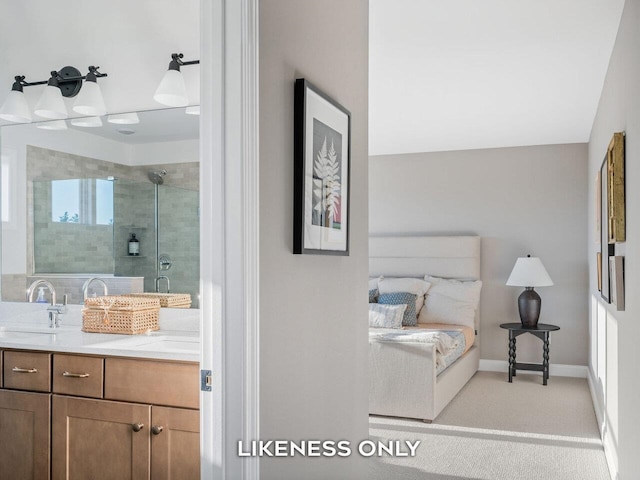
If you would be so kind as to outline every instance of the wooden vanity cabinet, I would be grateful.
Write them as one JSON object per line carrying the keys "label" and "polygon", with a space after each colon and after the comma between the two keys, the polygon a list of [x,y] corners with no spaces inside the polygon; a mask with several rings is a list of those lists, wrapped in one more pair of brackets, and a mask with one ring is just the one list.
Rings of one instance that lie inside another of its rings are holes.
{"label": "wooden vanity cabinet", "polygon": [[0,352],[0,419],[0,480],[30,479],[37,480],[105,480],[109,479],[196,480],[200,478],[199,417],[199,365],[194,363],[119,358],[30,351],[6,350]]}
{"label": "wooden vanity cabinet", "polygon": [[[104,399],[79,398],[54,394],[52,417],[52,479],[57,480],[113,479],[196,480],[200,478],[198,387],[198,364],[115,358],[106,358],[104,364]],[[80,364],[73,367],[79,372]],[[54,393],[57,384],[54,378]]]}
{"label": "wooden vanity cabinet", "polygon": [[50,421],[51,417],[50,402],[51,355],[47,353],[32,352],[0,351],[0,378],[2,389],[0,389],[0,480],[30,479],[37,480],[46,480],[50,478]]}
{"label": "wooden vanity cabinet", "polygon": [[19,479],[46,480],[50,478],[50,394],[0,390],[0,480],[14,480]]}
{"label": "wooden vanity cabinet", "polygon": [[53,395],[52,434],[52,478],[63,480],[107,479],[136,480],[146,480],[150,478],[150,443],[149,426],[151,419],[151,407],[146,405]]}
{"label": "wooden vanity cabinet", "polygon": [[153,480],[195,480],[200,478],[200,458],[199,411],[170,407],[159,407],[153,406],[152,411],[151,448],[151,471]]}

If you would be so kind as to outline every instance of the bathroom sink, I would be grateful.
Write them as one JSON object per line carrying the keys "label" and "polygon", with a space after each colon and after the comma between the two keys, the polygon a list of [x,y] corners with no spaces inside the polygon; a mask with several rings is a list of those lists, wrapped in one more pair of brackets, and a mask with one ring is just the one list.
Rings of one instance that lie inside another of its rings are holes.
{"label": "bathroom sink", "polygon": [[43,331],[16,331],[5,329],[3,326],[0,330],[0,341],[2,341],[13,344],[45,346],[55,345],[58,341],[58,337],[57,333],[62,333],[55,330]]}

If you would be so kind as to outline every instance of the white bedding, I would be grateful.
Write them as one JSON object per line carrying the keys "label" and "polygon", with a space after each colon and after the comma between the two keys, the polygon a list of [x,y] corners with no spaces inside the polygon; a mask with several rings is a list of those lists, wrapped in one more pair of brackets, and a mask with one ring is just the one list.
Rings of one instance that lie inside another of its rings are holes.
{"label": "white bedding", "polygon": [[453,336],[443,331],[422,331],[413,329],[409,330],[370,328],[369,333],[369,342],[389,342],[412,343],[421,343],[434,345],[436,350],[436,366],[437,370],[442,371],[446,366],[444,358],[450,355],[452,352],[464,350],[464,335],[458,335]]}

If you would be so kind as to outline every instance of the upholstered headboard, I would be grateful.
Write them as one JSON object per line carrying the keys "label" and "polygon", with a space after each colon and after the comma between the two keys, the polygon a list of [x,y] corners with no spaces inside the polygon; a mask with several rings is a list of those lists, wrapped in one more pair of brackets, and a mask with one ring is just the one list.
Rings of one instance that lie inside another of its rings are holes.
{"label": "upholstered headboard", "polygon": [[[422,278],[426,274],[434,276],[464,280],[480,280],[480,236],[381,236],[369,238],[369,276],[416,277]],[[476,331],[479,331],[479,314],[476,314],[475,323]]]}

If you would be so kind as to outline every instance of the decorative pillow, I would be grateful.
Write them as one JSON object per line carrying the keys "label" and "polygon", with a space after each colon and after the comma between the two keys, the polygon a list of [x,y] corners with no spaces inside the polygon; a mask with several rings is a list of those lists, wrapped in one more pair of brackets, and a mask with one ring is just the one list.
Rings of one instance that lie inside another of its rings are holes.
{"label": "decorative pillow", "polygon": [[468,326],[474,329],[475,323],[475,315],[479,304],[482,281],[461,281],[425,276],[425,280],[432,284],[426,296],[424,305],[419,314],[418,323],[442,323]]}
{"label": "decorative pillow", "polygon": [[378,304],[397,305],[406,304],[406,309],[404,312],[402,323],[403,326],[415,326],[417,323],[417,314],[415,309],[416,301],[416,295],[408,292],[396,292],[392,293],[380,293],[378,300]]}
{"label": "decorative pillow", "polygon": [[415,309],[419,313],[424,303],[424,296],[430,287],[430,283],[421,279],[415,278],[387,278],[381,277],[378,281],[378,289],[380,294],[408,292],[416,295],[416,300]]}
{"label": "decorative pillow", "polygon": [[384,305],[375,303],[369,304],[369,327],[380,328],[402,328],[402,320],[407,306],[406,304],[392,305]]}
{"label": "decorative pillow", "polygon": [[377,277],[373,278],[369,278],[369,290],[378,289],[378,282],[384,277]]}
{"label": "decorative pillow", "polygon": [[377,288],[373,289],[369,289],[369,303],[377,303],[377,298],[379,293],[377,289]]}

